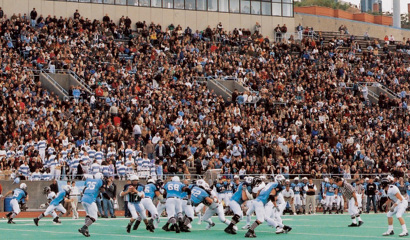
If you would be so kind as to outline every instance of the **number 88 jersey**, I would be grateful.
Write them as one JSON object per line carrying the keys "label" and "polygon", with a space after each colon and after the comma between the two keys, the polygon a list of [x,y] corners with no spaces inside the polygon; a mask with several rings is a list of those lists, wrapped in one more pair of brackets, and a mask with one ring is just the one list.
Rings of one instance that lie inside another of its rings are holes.
{"label": "number 88 jersey", "polygon": [[185,186],[183,183],[174,181],[169,181],[171,182],[166,183],[164,187],[167,193],[167,198],[182,198],[182,190]]}

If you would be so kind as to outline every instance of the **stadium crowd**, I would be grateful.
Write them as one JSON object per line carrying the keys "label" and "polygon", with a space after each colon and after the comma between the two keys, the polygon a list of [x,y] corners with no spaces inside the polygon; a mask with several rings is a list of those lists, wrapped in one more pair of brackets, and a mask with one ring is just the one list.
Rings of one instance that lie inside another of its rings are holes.
{"label": "stadium crowd", "polygon": [[[276,42],[248,29],[225,30],[221,24],[198,31],[172,24],[166,27],[154,23],[136,22],[136,32],[129,17],[122,17],[117,24],[107,14],[102,21],[84,18],[77,11],[72,18],[50,16],[4,15],[0,20],[1,66],[0,129],[0,161],[2,178],[19,175],[23,178],[37,180],[98,173],[124,178],[127,173],[136,172],[141,176],[156,176],[160,178],[165,174],[200,174],[209,169],[222,169],[222,174],[231,179],[234,175],[259,174],[308,175],[317,179],[340,173],[346,178],[357,178],[361,175],[391,172],[398,178],[407,174],[410,128],[408,110],[409,85],[407,81],[409,72],[406,49],[410,41],[398,43],[398,52],[375,40],[369,41],[367,49],[362,49],[353,36],[327,39],[318,32],[315,38],[306,37],[300,42],[292,38]],[[73,87],[69,93],[74,97],[62,101],[53,93],[43,89],[37,75],[40,69],[64,69],[73,71],[91,87],[92,93],[81,87]],[[242,94],[235,90],[230,99],[225,100],[207,88],[203,78],[232,76],[250,90]],[[369,102],[367,88],[357,88],[356,82],[378,82],[388,87],[398,95],[396,99],[380,96],[378,105]]]}

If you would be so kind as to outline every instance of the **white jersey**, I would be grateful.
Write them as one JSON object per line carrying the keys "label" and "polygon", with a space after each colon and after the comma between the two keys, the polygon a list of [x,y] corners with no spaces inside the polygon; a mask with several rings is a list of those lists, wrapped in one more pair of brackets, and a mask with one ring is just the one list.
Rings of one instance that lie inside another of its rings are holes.
{"label": "white jersey", "polygon": [[400,194],[401,198],[404,199],[406,199],[401,195],[400,191],[397,186],[393,185],[390,185],[388,190],[387,193],[388,198],[392,200],[395,204],[398,200],[398,198],[396,196],[397,193]]}

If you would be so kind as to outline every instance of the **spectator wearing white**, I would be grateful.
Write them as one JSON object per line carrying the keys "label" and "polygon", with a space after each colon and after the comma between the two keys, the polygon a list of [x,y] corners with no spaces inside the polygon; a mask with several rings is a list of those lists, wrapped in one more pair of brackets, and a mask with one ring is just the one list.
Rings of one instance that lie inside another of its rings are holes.
{"label": "spectator wearing white", "polygon": [[96,151],[92,145],[88,150],[87,152],[89,157],[92,162],[93,160],[94,162],[95,158]]}
{"label": "spectator wearing white", "polygon": [[43,136],[41,136],[40,141],[38,143],[38,147],[39,155],[44,162],[45,159],[45,154],[47,146],[47,142],[45,141]]}
{"label": "spectator wearing white", "polygon": [[95,154],[95,161],[96,159],[98,163],[101,164],[103,160],[104,153],[100,150],[100,145],[99,147],[98,145],[97,150]]}
{"label": "spectator wearing white", "polygon": [[285,182],[285,188],[282,192],[282,194],[284,198],[285,202],[289,203],[289,204],[294,215],[296,215],[295,207],[294,202],[294,193],[290,186],[290,181],[287,179]]}
{"label": "spectator wearing white", "polygon": [[133,174],[134,172],[134,159],[133,161],[132,156],[128,156],[130,157],[126,160],[125,165],[127,170],[127,174]]}
{"label": "spectator wearing white", "polygon": [[50,170],[51,177],[54,179],[55,177],[55,168],[57,164],[56,157],[56,153],[54,150],[53,152],[49,157],[48,161],[46,165]]}
{"label": "spectator wearing white", "polygon": [[234,157],[240,157],[243,151],[242,147],[239,143],[239,141],[237,141],[235,145],[232,148],[231,155]]}
{"label": "spectator wearing white", "polygon": [[91,174],[95,175],[96,174],[101,172],[101,166],[102,165],[98,164],[97,160],[93,160],[95,161],[91,164],[90,170]]}
{"label": "spectator wearing white", "polygon": [[117,173],[120,180],[125,180],[126,178],[126,169],[127,171],[126,167],[122,161],[121,161],[120,165],[117,168]]}
{"label": "spectator wearing white", "polygon": [[78,188],[77,186],[76,188],[76,182],[74,181],[72,181],[70,196],[70,199],[72,199],[71,205],[73,213],[73,219],[78,219],[79,217],[77,209],[78,203],[78,197],[80,196],[80,192]]}
{"label": "spectator wearing white", "polygon": [[75,153],[73,158],[69,161],[70,172],[73,179],[76,177],[77,173],[78,166],[80,162],[80,158],[78,154],[79,153]]}
{"label": "spectator wearing white", "polygon": [[133,132],[135,140],[139,140],[138,139],[141,135],[142,133],[140,125],[138,124],[139,123],[135,124],[133,128]]}
{"label": "spectator wearing white", "polygon": [[87,151],[85,151],[84,150],[83,155],[81,158],[81,162],[86,164],[86,165],[90,164],[91,159],[90,159]]}
{"label": "spectator wearing white", "polygon": [[157,132],[155,136],[152,138],[152,142],[154,145],[158,143],[161,139],[160,134]]}
{"label": "spectator wearing white", "polygon": [[42,179],[42,175],[39,170],[37,167],[34,173],[32,173],[31,178],[32,181],[40,181]]}
{"label": "spectator wearing white", "polygon": [[[28,180],[28,179],[30,175],[30,169],[28,165],[27,161],[24,161],[23,166],[22,164],[19,168],[19,173],[21,174],[22,178],[22,180]],[[22,158],[24,158],[23,156]]]}

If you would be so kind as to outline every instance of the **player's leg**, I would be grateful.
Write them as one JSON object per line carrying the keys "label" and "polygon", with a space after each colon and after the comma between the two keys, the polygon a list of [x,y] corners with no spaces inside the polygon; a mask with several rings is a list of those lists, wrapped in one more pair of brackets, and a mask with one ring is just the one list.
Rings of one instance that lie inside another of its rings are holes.
{"label": "player's leg", "polygon": [[139,204],[135,204],[135,208],[142,220],[145,224],[146,226],[146,230],[151,231],[149,232],[154,232],[154,228],[153,224],[148,221],[146,214],[146,210],[142,204],[143,203],[137,203]]}
{"label": "player's leg", "polygon": [[215,224],[212,220],[211,217],[215,214],[217,213],[216,208],[214,208],[208,207],[204,214],[202,218],[202,222],[203,221],[208,223],[208,227],[207,225],[206,230],[208,230],[214,226],[215,226]]}
{"label": "player's leg", "polygon": [[246,225],[241,228],[243,229],[249,229],[251,221],[251,217],[255,210],[254,205],[254,200],[251,200],[246,202],[248,209],[246,213]]}
{"label": "player's leg", "polygon": [[182,226],[180,226],[181,230],[182,231],[189,232],[189,228],[191,228],[191,222],[193,221],[194,215],[194,210],[191,204],[188,200],[182,200],[182,209],[186,216],[185,215],[184,221]]}
{"label": "player's leg", "polygon": [[202,212],[205,206],[203,203],[200,203],[196,208],[195,206],[194,211],[198,217],[198,224],[201,224],[202,220]]}
{"label": "player's leg", "polygon": [[344,212],[344,204],[345,204],[343,196],[339,196],[340,200],[340,213],[343,214]]}
{"label": "player's leg", "polygon": [[156,228],[159,221],[159,217],[157,209],[153,203],[152,199],[148,198],[146,198],[142,200],[144,200],[144,204],[143,205],[145,209],[149,211],[151,215],[151,219],[150,221],[152,225],[156,224],[155,228]]}
{"label": "player's leg", "polygon": [[11,212],[7,215],[8,219],[8,224],[14,224],[16,223],[12,220],[21,212],[20,207],[17,200],[16,199],[12,199],[10,202],[10,204],[12,208],[12,212]]}
{"label": "player's leg", "polygon": [[82,203],[82,204],[86,213],[85,223],[82,228],[81,228],[77,230],[85,236],[88,237],[90,236],[88,229],[88,227],[92,225],[98,218],[98,209],[96,203],[94,202],[90,204],[85,202]]}
{"label": "player's leg", "polygon": [[34,222],[37,227],[38,225],[39,220],[40,220],[44,217],[50,215],[48,214],[56,213],[54,212],[55,206],[53,205],[49,205],[46,210],[46,211],[41,214],[36,218],[33,219]]}
{"label": "player's leg", "polygon": [[[138,218],[137,210],[136,208],[136,204],[134,203],[128,202],[128,208],[130,212],[131,216],[131,218],[127,226],[126,225],[126,230],[129,234],[132,226],[135,221],[137,221],[135,225],[134,226],[135,230],[137,229],[139,224],[137,220]],[[135,226],[136,224],[136,228]]]}
{"label": "player's leg", "polygon": [[402,202],[396,207],[397,209],[396,216],[400,223],[402,227],[402,233],[398,235],[401,237],[410,235],[408,233],[408,232],[403,215],[405,212],[408,205],[408,202],[406,200],[402,200]]}
{"label": "player's leg", "polygon": [[231,222],[229,225],[224,231],[229,234],[236,234],[236,231],[234,230],[234,226],[240,221],[243,216],[243,213],[241,207],[238,202],[237,202],[233,200],[229,202],[229,206],[230,208],[233,212],[234,216],[232,217]]}
{"label": "player's leg", "polygon": [[65,208],[64,208],[62,204],[60,204],[56,206],[55,209],[56,210],[60,212],[53,220],[53,222],[57,223],[61,223],[62,222],[58,219],[62,216],[67,212]]}
{"label": "player's leg", "polygon": [[175,203],[176,198],[168,198],[166,201],[166,209],[168,220],[166,224],[164,225],[162,229],[166,231],[169,231],[169,225],[173,225],[176,224],[177,220],[175,217],[176,211],[176,201]]}
{"label": "player's leg", "polygon": [[265,218],[265,210],[264,205],[262,202],[258,201],[254,201],[254,208],[256,216],[256,220],[250,227],[248,231],[245,235],[245,237],[250,238],[256,237],[254,230],[261,224],[264,222]]}

